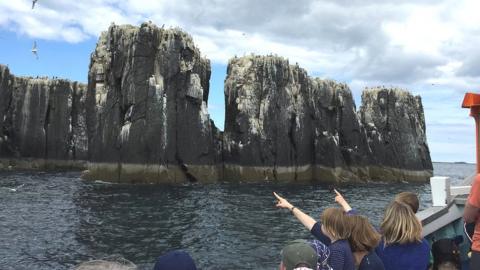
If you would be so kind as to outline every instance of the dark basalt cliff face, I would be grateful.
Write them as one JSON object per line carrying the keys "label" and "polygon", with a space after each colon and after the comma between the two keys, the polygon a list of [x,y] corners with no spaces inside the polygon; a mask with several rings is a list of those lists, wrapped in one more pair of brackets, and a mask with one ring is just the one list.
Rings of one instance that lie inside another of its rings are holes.
{"label": "dark basalt cliff face", "polygon": [[230,60],[225,88],[226,104],[226,117],[224,137],[224,159],[226,176],[241,178],[245,175],[252,179],[276,179],[290,181],[305,181],[322,179],[335,181],[343,171],[335,171],[334,168],[366,164],[367,147],[365,133],[361,132],[351,93],[346,85],[327,80],[311,79],[303,69],[291,65],[283,58],[271,56],[249,56]]}
{"label": "dark basalt cliff face", "polygon": [[[362,95],[362,106],[360,107],[359,114],[362,124],[365,128],[367,133],[369,146],[373,154],[372,164],[374,164],[378,167],[383,166],[391,168],[404,169],[420,172],[425,171],[432,171],[433,169],[426,137],[424,114],[423,108],[420,96],[413,96],[406,91],[399,89],[371,88],[364,91]],[[413,175],[406,174],[402,179],[411,179]],[[394,174],[398,179],[402,172],[398,171]],[[381,174],[376,178],[381,179],[385,177]],[[423,175],[419,173],[419,178]]]}
{"label": "dark basalt cliff face", "polygon": [[230,59],[225,86],[226,116],[224,132],[219,131],[210,119],[207,109],[210,73],[210,62],[201,56],[189,35],[178,29],[165,29],[146,22],[139,27],[113,25],[102,34],[91,57],[88,78],[88,87],[71,81],[13,77],[5,66],[0,66],[0,168],[10,166],[11,159],[29,158],[58,163],[85,159],[89,161],[84,178],[119,182],[148,183],[169,183],[233,181],[344,182],[371,180],[390,181],[426,181],[432,174],[432,165],[426,140],[424,115],[420,98],[398,89],[366,89],[362,96],[362,104],[358,113],[350,90],[346,84],[309,77],[305,70],[283,58],[274,56],[249,56]]}
{"label": "dark basalt cliff face", "polygon": [[426,142],[423,112],[419,98],[399,90],[365,90],[359,118],[350,90],[347,85],[331,81],[310,78],[303,69],[289,64],[287,60],[273,56],[248,56],[232,59],[229,64],[225,88],[226,104],[226,117],[224,137],[224,173],[226,178],[243,179],[270,179],[292,181],[350,181],[371,179],[386,180],[425,180],[431,175],[432,167]]}
{"label": "dark basalt cliff face", "polygon": [[216,166],[220,161],[214,138],[217,129],[210,120],[207,110],[210,72],[210,61],[201,57],[190,36],[177,29],[167,29],[159,28],[152,24],[144,23],[140,27],[126,26],[111,26],[108,31],[103,33],[91,58],[87,99],[88,109],[87,115],[90,165],[87,177],[118,181],[150,181],[155,182],[216,181],[218,171]]}
{"label": "dark basalt cliff face", "polygon": [[[68,167],[75,165],[72,163],[60,161],[86,160],[87,156],[87,142],[85,118],[85,98],[86,86],[78,83],[60,79],[17,77],[11,75],[7,67],[0,65],[0,158],[6,159],[15,158],[31,158],[30,164],[19,165],[18,167],[34,168],[47,166],[46,160],[59,160],[52,167]],[[9,162],[4,161],[1,167],[10,166]]]}

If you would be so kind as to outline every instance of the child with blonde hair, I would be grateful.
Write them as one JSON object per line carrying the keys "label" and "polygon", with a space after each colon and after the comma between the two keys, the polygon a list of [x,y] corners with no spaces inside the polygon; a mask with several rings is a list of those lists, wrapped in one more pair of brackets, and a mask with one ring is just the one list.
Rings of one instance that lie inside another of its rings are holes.
{"label": "child with blonde hair", "polygon": [[387,270],[423,270],[428,268],[430,252],[430,248],[428,242],[422,238],[422,226],[409,205],[394,200],[388,206],[385,212],[383,220],[380,227],[383,236],[381,241],[376,250],[377,254],[382,260]]}
{"label": "child with blonde hair", "polygon": [[[389,204],[385,212],[383,220],[380,227],[380,232],[382,235],[380,242],[375,249],[375,252],[381,260],[386,270],[427,270],[430,256],[430,248],[428,242],[422,238],[422,226],[414,212],[418,210],[418,198],[416,194],[409,192],[402,192],[396,196],[394,200]],[[346,202],[338,192],[335,200],[343,207],[346,212],[353,213],[357,213]]]}
{"label": "child with blonde hair", "polygon": [[274,196],[278,199],[276,206],[282,208],[289,209],[294,216],[319,240],[329,247],[330,251],[330,256],[328,260],[328,264],[334,270],[355,270],[355,265],[353,256],[348,239],[350,236],[352,224],[347,214],[341,208],[329,208],[325,209],[321,216],[321,222],[318,222],[310,216],[305,213],[274,192]]}

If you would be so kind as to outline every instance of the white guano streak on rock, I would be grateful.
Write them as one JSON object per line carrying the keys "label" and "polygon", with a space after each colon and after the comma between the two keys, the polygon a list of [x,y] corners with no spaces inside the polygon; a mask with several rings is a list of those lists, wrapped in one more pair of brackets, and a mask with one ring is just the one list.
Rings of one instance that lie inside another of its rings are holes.
{"label": "white guano streak on rock", "polygon": [[210,129],[209,128],[209,121],[210,117],[208,112],[207,105],[205,101],[203,101],[203,94],[204,90],[202,86],[201,85],[201,80],[199,75],[193,72],[190,76],[186,94],[188,96],[195,99],[200,102],[199,119],[200,117],[202,125],[202,129],[201,131],[205,134],[209,133]]}
{"label": "white guano streak on rock", "polygon": [[167,143],[168,138],[167,127],[167,103],[166,96],[164,92],[164,79],[162,75],[158,74],[156,75],[152,75],[149,79],[149,86],[154,89],[154,93],[155,103],[157,104],[161,104],[161,115],[163,132],[162,137],[163,135],[163,140],[161,143],[162,150],[165,151]]}
{"label": "white guano streak on rock", "polygon": [[[253,64],[253,59],[249,57],[245,57],[247,58],[235,59],[239,62],[233,65],[232,72],[232,78],[247,78],[243,80],[241,85],[237,85],[238,89],[238,95],[235,100],[238,111],[248,117],[249,129],[249,133],[259,136],[264,139],[266,138],[263,125],[264,118],[268,109],[270,99],[266,98],[259,100],[258,95],[254,93],[256,89],[254,84],[257,80],[255,70],[252,68]],[[235,95],[231,94],[228,96],[232,97]],[[234,79],[235,82],[239,80]],[[259,90],[263,92],[263,89]]]}
{"label": "white guano streak on rock", "polygon": [[201,109],[199,111],[200,118],[202,122],[202,132],[207,133],[209,130],[209,115],[207,105],[205,101],[202,101],[201,105]]}
{"label": "white guano streak on rock", "polygon": [[[294,80],[293,82],[290,90],[291,98],[294,102],[292,102],[292,111],[290,112],[294,112],[296,116],[295,119],[296,128],[297,130],[301,130],[302,129],[300,119],[303,118],[304,113],[302,105],[306,103],[304,102],[302,94],[301,96],[300,94],[301,84],[298,82]],[[292,71],[290,71],[292,79],[293,78],[295,78],[293,75]],[[288,89],[287,87],[287,91],[288,93]]]}
{"label": "white guano streak on rock", "polygon": [[31,91],[32,87],[29,86],[31,85],[27,85],[22,108],[22,122],[21,133],[23,138],[24,136],[25,138],[28,127],[29,117],[30,113],[30,109]]}
{"label": "white guano streak on rock", "polygon": [[203,99],[203,91],[204,91],[201,85],[201,81],[199,75],[195,73],[194,73],[190,75],[190,77],[189,82],[186,94],[187,96],[191,97],[200,101]]}
{"label": "white guano streak on rock", "polygon": [[130,128],[131,126],[131,122],[126,122],[122,127],[120,134],[120,141],[122,144],[128,141]]}
{"label": "white guano streak on rock", "polygon": [[[165,94],[163,94],[162,95],[162,115],[163,123],[162,125],[164,130],[163,131],[163,141],[162,148],[165,155],[166,151],[165,150],[167,145],[168,139],[168,131],[167,133],[168,127],[168,121],[167,107],[167,99]],[[161,90],[163,92],[163,86]]]}

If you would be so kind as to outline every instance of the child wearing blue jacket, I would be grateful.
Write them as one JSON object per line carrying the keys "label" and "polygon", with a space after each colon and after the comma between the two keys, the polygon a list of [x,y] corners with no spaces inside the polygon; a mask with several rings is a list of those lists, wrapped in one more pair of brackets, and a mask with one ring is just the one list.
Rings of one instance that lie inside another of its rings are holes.
{"label": "child wearing blue jacket", "polygon": [[[402,192],[396,196],[394,201],[390,203],[386,209],[383,220],[380,227],[380,232],[382,235],[380,242],[374,250],[383,263],[385,270],[424,270],[428,269],[430,254],[430,247],[427,241],[422,238],[422,226],[415,214],[419,205],[418,198],[414,193],[408,192]],[[343,208],[347,212],[356,215],[356,211],[352,209],[340,193],[336,191],[337,195],[335,199]]]}
{"label": "child wearing blue jacket", "polygon": [[428,269],[430,251],[430,247],[427,241],[422,238],[422,225],[415,215],[410,206],[398,201],[392,201],[386,209],[383,221],[381,224],[380,229],[383,236],[381,242],[376,248],[376,252],[383,262],[386,270],[424,270]]}
{"label": "child wearing blue jacket", "polygon": [[381,236],[373,226],[372,226],[367,217],[359,215],[354,209],[353,210],[341,194],[336,190],[334,190],[336,194],[335,200],[349,216],[352,224],[352,230],[349,238],[350,246],[351,246],[355,261],[358,270],[385,270],[384,264],[375,251],[375,249],[380,242]]}
{"label": "child wearing blue jacket", "polygon": [[351,230],[351,224],[346,213],[341,208],[328,208],[323,211],[321,218],[321,222],[318,222],[314,219],[302,211],[291,204],[285,199],[274,193],[274,196],[278,199],[276,206],[282,208],[289,209],[296,218],[319,240],[329,247],[330,251],[330,256],[328,260],[328,265],[334,270],[355,270],[355,265],[353,255],[348,240]]}

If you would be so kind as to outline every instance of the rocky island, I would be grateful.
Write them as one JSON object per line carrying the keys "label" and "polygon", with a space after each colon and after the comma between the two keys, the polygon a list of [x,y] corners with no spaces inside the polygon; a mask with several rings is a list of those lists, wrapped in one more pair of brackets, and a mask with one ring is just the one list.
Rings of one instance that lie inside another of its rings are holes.
{"label": "rocky island", "polygon": [[426,141],[424,116],[420,97],[415,97],[403,90],[377,88],[367,89],[363,92],[361,109],[357,112],[352,94],[347,85],[328,80],[309,77],[305,70],[295,65],[290,65],[288,60],[274,56],[250,56],[232,59],[229,63],[225,87],[226,105],[226,119],[223,140],[224,179],[272,179],[284,181],[357,181],[366,179],[391,181],[400,180],[426,180],[431,176],[432,166]]}
{"label": "rocky island", "polygon": [[425,123],[421,98],[401,89],[371,88],[363,91],[361,105],[358,112],[349,87],[345,84],[309,77],[305,70],[281,57],[252,55],[230,59],[225,84],[225,131],[218,131],[208,113],[210,62],[202,56],[190,36],[179,29],[165,29],[145,22],[140,27],[113,25],[101,35],[91,58],[87,85],[60,79],[26,78],[12,76],[7,67],[0,65],[0,168],[85,168],[84,178],[133,183],[166,183],[236,181],[335,182],[367,181],[427,181],[433,171],[425,131]]}
{"label": "rocky island", "polygon": [[88,151],[85,116],[85,101],[86,85],[62,79],[34,78],[30,77],[14,77],[6,66],[0,65],[0,169],[12,167],[19,169],[80,169],[85,167]]}

